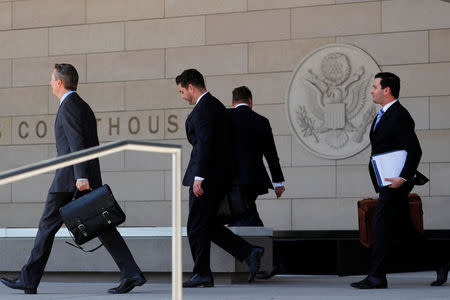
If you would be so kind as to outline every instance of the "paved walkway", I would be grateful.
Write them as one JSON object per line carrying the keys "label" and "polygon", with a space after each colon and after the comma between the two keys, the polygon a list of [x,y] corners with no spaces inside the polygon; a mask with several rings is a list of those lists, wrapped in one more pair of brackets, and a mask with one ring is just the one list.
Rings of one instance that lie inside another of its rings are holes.
{"label": "paved walkway", "polygon": [[[185,289],[183,293],[183,299],[202,300],[228,300],[241,299],[245,300],[314,299],[334,299],[351,300],[356,299],[419,300],[450,299],[450,283],[441,287],[431,287],[427,285],[436,278],[434,272],[421,272],[415,273],[392,274],[388,278],[390,288],[383,290],[357,290],[349,287],[349,283],[359,280],[361,276],[338,277],[334,276],[295,276],[279,275],[268,281],[258,281],[254,284],[217,285],[213,288]],[[167,283],[149,283],[135,289],[132,293],[123,295],[108,295],[105,290],[115,285],[110,283],[86,283],[80,282],[70,283],[42,282],[36,295],[24,295],[23,293],[0,286],[0,300],[19,299],[35,300],[74,299],[92,300],[113,299],[171,299],[171,286]]]}

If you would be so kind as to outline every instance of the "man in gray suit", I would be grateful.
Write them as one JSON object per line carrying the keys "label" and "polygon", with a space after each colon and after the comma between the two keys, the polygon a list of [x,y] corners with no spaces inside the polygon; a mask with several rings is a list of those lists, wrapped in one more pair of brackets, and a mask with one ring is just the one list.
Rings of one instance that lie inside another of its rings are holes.
{"label": "man in gray suit", "polygon": [[[85,193],[91,188],[95,189],[102,185],[100,166],[97,158],[89,161],[63,168],[57,170],[49,191],[42,216],[40,220],[36,239],[29,260],[21,270],[19,278],[14,280],[2,278],[1,282],[10,288],[23,290],[27,294],[36,294],[42,276],[51,251],[55,235],[63,223],[59,212],[59,208],[70,202],[76,189]],[[50,83],[54,95],[61,99],[55,122],[55,137],[58,157],[63,155],[99,145],[97,134],[97,127],[95,115],[89,106],[76,92],[78,81],[78,74],[75,68],[69,64],[56,64],[52,73]],[[99,238],[118,266],[123,277],[119,286],[108,290],[109,293],[118,294],[130,292],[134,287],[143,285],[146,281],[141,271],[137,265],[128,247],[118,231],[114,228],[102,234]]]}

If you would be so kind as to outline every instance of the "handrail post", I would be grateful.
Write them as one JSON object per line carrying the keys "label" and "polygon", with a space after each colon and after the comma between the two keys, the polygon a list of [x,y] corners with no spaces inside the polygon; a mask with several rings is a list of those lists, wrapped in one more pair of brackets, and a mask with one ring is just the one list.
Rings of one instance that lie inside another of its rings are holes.
{"label": "handrail post", "polygon": [[177,151],[172,154],[172,300],[182,300],[182,256],[181,251],[182,247],[181,228],[181,149],[177,149]]}

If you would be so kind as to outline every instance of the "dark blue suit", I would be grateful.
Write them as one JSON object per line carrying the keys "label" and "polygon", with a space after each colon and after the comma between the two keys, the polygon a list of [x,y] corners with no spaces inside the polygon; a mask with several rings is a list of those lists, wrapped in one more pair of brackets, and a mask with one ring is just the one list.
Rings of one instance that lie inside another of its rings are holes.
{"label": "dark blue suit", "polygon": [[[268,189],[273,189],[272,182],[284,182],[284,177],[280,165],[269,120],[253,111],[249,106],[241,105],[241,106],[227,110],[231,123],[232,149],[235,173],[239,183],[243,192],[247,193],[252,202],[250,203],[252,212],[249,216],[241,220],[230,223],[233,226],[264,226],[260,218],[257,211],[255,202],[258,195],[264,194],[268,193]],[[271,181],[263,161],[263,157],[265,157],[269,167],[272,177]]]}
{"label": "dark blue suit", "polygon": [[373,155],[398,150],[407,150],[407,156],[405,164],[399,176],[407,180],[403,185],[395,189],[387,187],[379,188],[371,163],[369,163],[369,170],[374,187],[379,194],[379,200],[377,204],[373,222],[374,238],[371,266],[368,274],[382,279],[386,277],[385,263],[393,231],[402,233],[402,237],[409,242],[409,247],[405,254],[415,253],[414,260],[430,265],[436,264],[441,259],[437,253],[431,254],[431,248],[425,237],[416,231],[411,220],[408,202],[408,195],[414,185],[414,175],[416,174],[422,153],[421,147],[414,130],[415,124],[408,111],[398,101],[389,107],[383,115],[374,130],[375,119],[371,125],[370,138]]}
{"label": "dark blue suit", "polygon": [[[415,128],[415,123],[407,110],[397,101],[383,114],[374,131],[375,118],[372,124],[369,136],[372,148],[371,155],[374,155],[399,150],[405,150],[408,154],[400,176],[410,182],[413,182],[414,176],[417,172],[417,169],[421,158],[422,152],[420,145],[414,130]],[[369,163],[369,170],[373,185],[376,191],[380,191],[371,163]]]}
{"label": "dark blue suit", "polygon": [[[71,201],[75,190],[76,179],[81,178],[89,179],[90,188],[96,188],[102,185],[99,162],[97,158],[89,161],[57,170],[49,191],[42,216],[39,223],[38,231],[30,257],[27,263],[21,270],[20,278],[27,288],[37,288],[41,279],[50,254],[56,232],[60,229],[63,223],[58,209]],[[55,137],[58,156],[99,145],[97,134],[97,125],[94,113],[86,102],[75,93],[68,95],[59,107],[55,122]],[[131,277],[141,272],[134,260],[124,240],[115,228],[102,234],[99,238],[113,258],[125,278]]]}
{"label": "dark blue suit", "polygon": [[[183,179],[183,185],[190,187],[189,198],[189,212],[187,228],[189,242],[194,263],[193,273],[202,276],[211,276],[210,261],[210,247],[211,241],[242,261],[250,254],[252,246],[240,237],[234,234],[227,228],[218,222],[216,217],[219,200],[224,197],[225,191],[230,186],[232,170],[231,152],[229,136],[229,122],[224,105],[209,93],[206,93],[195,106],[193,110],[188,117],[185,124],[188,141],[193,146],[187,170]],[[204,194],[197,198],[193,192],[192,188],[195,176],[203,177],[202,187]]]}

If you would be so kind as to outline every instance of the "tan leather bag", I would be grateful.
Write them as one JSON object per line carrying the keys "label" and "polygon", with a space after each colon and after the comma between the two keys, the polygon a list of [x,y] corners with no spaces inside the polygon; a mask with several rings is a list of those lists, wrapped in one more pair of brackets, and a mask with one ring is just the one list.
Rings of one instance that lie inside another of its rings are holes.
{"label": "tan leather bag", "polygon": [[[376,205],[378,201],[378,198],[367,198],[357,202],[358,210],[358,218],[359,226],[360,242],[366,247],[370,248],[373,244],[373,220],[375,212]],[[410,210],[411,218],[414,226],[417,231],[423,233],[423,214],[421,198],[417,194],[413,193],[408,195],[408,199]],[[394,238],[395,240],[395,233]]]}

